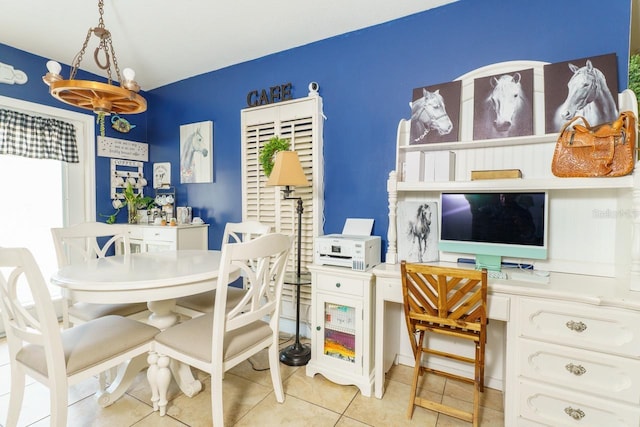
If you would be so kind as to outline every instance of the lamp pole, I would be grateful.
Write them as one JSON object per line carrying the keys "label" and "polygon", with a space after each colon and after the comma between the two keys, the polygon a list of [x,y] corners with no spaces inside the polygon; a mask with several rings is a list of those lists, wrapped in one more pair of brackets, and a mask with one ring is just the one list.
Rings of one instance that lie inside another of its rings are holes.
{"label": "lamp pole", "polygon": [[298,216],[296,273],[295,275],[294,284],[297,288],[296,303],[296,332],[294,344],[282,350],[280,354],[280,361],[290,366],[299,366],[306,365],[309,361],[311,357],[311,349],[307,346],[301,344],[300,339],[300,309],[301,305],[300,286],[303,284],[301,278],[301,228],[303,209],[303,202],[301,197],[289,197],[292,190],[287,185],[284,191],[284,199],[291,200],[297,200],[296,212]]}

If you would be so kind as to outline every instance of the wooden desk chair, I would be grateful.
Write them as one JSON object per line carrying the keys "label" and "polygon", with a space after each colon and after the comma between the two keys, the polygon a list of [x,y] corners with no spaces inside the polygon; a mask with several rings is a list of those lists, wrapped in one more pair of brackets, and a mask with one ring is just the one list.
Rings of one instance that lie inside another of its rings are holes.
{"label": "wooden desk chair", "polygon": [[[87,222],[68,227],[51,229],[59,269],[69,264],[73,261],[86,261],[93,258],[102,258],[115,251],[116,245],[121,244],[122,252],[127,255],[130,251],[129,235],[126,225],[122,225],[93,222]],[[146,303],[114,304],[96,304],[76,302],[63,297],[62,313],[63,317],[63,326],[66,328],[72,325],[83,323],[107,315],[113,315],[130,316],[147,310]]]}
{"label": "wooden desk chair", "polygon": [[[402,262],[401,267],[402,288],[406,323],[415,359],[413,382],[407,416],[411,419],[415,405],[446,414],[473,423],[474,427],[478,426],[479,410],[479,394],[484,388],[484,370],[487,316],[487,270],[476,270],[440,267]],[[473,412],[468,412],[417,396],[417,388],[419,378],[425,371],[474,384]],[[475,345],[475,353],[473,358],[430,348],[426,338],[427,333],[440,334],[455,338],[472,341]],[[472,364],[475,371],[473,379],[423,366],[423,355],[443,357]]]}
{"label": "wooden desk chair", "polygon": [[[285,400],[280,373],[279,350],[279,318],[286,263],[292,246],[292,237],[274,232],[246,242],[226,244],[222,250],[222,256],[218,279],[220,285],[217,289],[214,311],[168,328],[156,337],[155,350],[159,355],[157,365],[150,365],[148,373],[159,379],[165,379],[167,384],[158,384],[157,390],[152,389],[152,399],[162,415],[166,414],[167,397],[162,395],[168,387],[170,379],[169,368],[169,358],[180,361],[211,374],[212,421],[215,427],[224,427],[223,404],[223,379],[226,371],[264,349],[268,348],[270,372],[276,398],[281,403]],[[244,298],[232,306],[226,296],[230,287],[225,285],[236,268],[239,268],[249,285]]]}
{"label": "wooden desk chair", "polygon": [[[247,241],[263,235],[270,232],[271,226],[255,221],[246,221],[238,223],[227,223],[225,227],[222,242],[222,249],[226,244]],[[211,313],[215,304],[215,298],[216,290],[199,294],[178,298],[176,302],[176,312],[192,317],[196,317],[205,313]],[[231,306],[240,301],[245,294],[246,284],[241,288],[230,286],[227,292],[227,297]]]}
{"label": "wooden desk chair", "polygon": [[[11,387],[9,395],[9,408],[6,423],[6,427],[14,427],[18,424],[25,388],[25,376],[28,375],[50,389],[50,425],[56,427],[67,427],[68,387],[87,379],[137,356],[146,354],[151,349],[154,336],[160,331],[156,328],[122,316],[105,316],[79,325],[61,332],[51,297],[39,267],[29,250],[22,248],[0,248],[0,268],[8,270],[7,278],[0,272],[0,310],[6,331],[11,369]],[[24,293],[28,292],[33,299],[34,306],[22,304],[18,299],[19,289]]]}

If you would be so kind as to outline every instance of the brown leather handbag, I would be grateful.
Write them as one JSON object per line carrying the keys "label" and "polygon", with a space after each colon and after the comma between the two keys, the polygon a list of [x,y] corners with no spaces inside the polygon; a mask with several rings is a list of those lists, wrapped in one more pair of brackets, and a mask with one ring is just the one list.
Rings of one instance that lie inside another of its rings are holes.
{"label": "brown leather handbag", "polygon": [[[634,114],[629,111],[621,112],[617,120],[591,127],[585,118],[577,115],[562,127],[554,152],[551,169],[554,175],[560,177],[612,177],[628,175],[633,171],[636,159],[636,119]],[[578,124],[581,119],[584,125]]]}

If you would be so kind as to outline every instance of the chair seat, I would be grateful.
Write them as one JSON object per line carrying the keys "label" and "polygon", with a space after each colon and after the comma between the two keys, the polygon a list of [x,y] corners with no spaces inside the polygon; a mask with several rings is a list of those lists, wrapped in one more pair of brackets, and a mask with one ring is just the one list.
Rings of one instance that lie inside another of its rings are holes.
{"label": "chair seat", "polygon": [[[192,310],[204,313],[212,313],[215,301],[216,290],[179,298],[176,301],[176,305]],[[246,294],[246,290],[232,286],[229,286],[227,292],[227,307],[235,307]]]}
{"label": "chair seat", "polygon": [[[130,319],[118,316],[105,316],[89,322],[81,324],[65,330],[61,333],[64,356],[68,375],[72,375],[127,351],[134,347],[150,342],[160,330],[152,326]],[[47,365],[43,346],[29,344],[21,349],[16,356],[17,361],[47,377]]]}
{"label": "chair seat", "polygon": [[[213,313],[208,313],[174,326],[162,332],[155,337],[156,342],[163,344],[167,347],[179,350],[191,357],[210,363],[212,359],[211,355],[213,335]],[[264,339],[269,339],[273,333],[269,324],[263,321],[256,321],[237,329],[226,333],[223,346],[223,360],[230,359]]]}
{"label": "chair seat", "polygon": [[103,304],[81,303],[75,303],[68,308],[69,316],[82,321],[83,322],[87,322],[104,316],[113,315],[123,316],[125,317],[147,310],[147,303],[116,304]]}

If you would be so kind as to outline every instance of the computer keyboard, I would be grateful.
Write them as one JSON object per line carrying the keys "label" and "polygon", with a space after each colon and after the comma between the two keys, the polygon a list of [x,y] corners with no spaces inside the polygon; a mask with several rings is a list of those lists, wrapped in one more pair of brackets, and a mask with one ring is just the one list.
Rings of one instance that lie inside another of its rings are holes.
{"label": "computer keyboard", "polygon": [[502,271],[488,270],[487,273],[488,278],[493,279],[508,279],[508,274]]}

